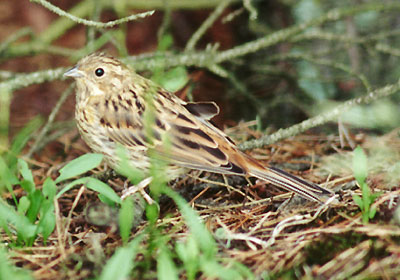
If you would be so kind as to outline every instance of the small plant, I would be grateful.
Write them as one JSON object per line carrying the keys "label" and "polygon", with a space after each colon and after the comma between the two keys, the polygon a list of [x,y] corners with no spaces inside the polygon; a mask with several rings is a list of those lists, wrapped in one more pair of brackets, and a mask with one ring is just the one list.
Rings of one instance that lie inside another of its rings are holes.
{"label": "small plant", "polygon": [[[36,184],[32,173],[26,161],[17,157],[33,130],[31,124],[21,131],[14,140],[10,151],[0,157],[0,189],[7,190],[10,194],[12,199],[9,201],[0,198],[0,227],[3,228],[12,241],[12,245],[17,246],[31,246],[40,234],[45,242],[54,230],[55,226],[54,200],[59,198],[62,194],[69,190],[76,185],[83,184],[88,188],[98,192],[101,200],[111,203],[121,204],[121,198],[107,185],[99,180],[89,177],[84,177],[76,179],[69,183],[57,194],[57,184],[73,178],[79,175],[83,174],[99,165],[102,160],[102,155],[96,154],[86,154],[70,162],[60,170],[60,176],[54,180],[50,177],[45,179],[41,189]],[[20,186],[24,191],[23,195],[18,197],[14,194],[14,186]]]}
{"label": "small plant", "polygon": [[[56,185],[50,180],[45,180],[41,190],[36,187],[32,173],[27,164],[23,159],[17,157],[32,133],[40,124],[40,119],[35,119],[17,134],[13,141],[9,150],[0,156],[0,191],[8,190],[12,198],[9,202],[0,197],[0,226],[6,233],[10,237],[11,245],[24,245],[31,246],[38,235],[41,234],[45,242],[54,229],[55,225],[54,206],[53,201],[56,191]],[[24,191],[24,195],[18,198],[14,193],[13,186],[19,185]]]}
{"label": "small plant", "polygon": [[367,158],[363,150],[360,146],[356,146],[358,147],[354,150],[353,163],[353,168],[354,176],[356,180],[362,191],[362,197],[357,195],[353,195],[353,199],[360,209],[362,213],[362,219],[363,223],[368,223],[369,219],[373,219],[376,213],[376,208],[372,205],[376,199],[376,198],[380,196],[380,193],[372,193],[367,183],[366,184],[366,180],[368,173],[368,167]]}

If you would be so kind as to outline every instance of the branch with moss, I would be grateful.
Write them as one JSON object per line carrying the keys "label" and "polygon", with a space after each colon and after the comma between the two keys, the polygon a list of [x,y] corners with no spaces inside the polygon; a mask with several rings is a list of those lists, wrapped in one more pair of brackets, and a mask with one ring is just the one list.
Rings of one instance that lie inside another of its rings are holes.
{"label": "branch with moss", "polygon": [[372,102],[389,96],[399,91],[400,89],[400,80],[398,83],[390,85],[384,87],[371,92],[364,96],[352,99],[347,101],[330,111],[306,120],[296,125],[294,125],[286,129],[281,129],[271,135],[266,135],[258,139],[245,142],[240,145],[240,149],[245,150],[257,148],[274,143],[282,139],[288,138],[294,136],[303,132],[309,129],[326,123],[334,120],[342,114],[352,108],[358,105],[367,104]]}
{"label": "branch with moss", "polygon": [[88,26],[92,26],[98,28],[110,28],[120,24],[144,18],[150,16],[154,13],[155,10],[142,13],[136,14],[116,20],[105,23],[88,20],[78,17],[68,13],[47,1],[45,0],[31,0],[31,1],[39,4],[51,11],[62,17],[65,17],[75,22],[75,23],[82,24]]}
{"label": "branch with moss", "polygon": [[[23,56],[46,51],[52,42],[64,34],[77,23],[66,17],[60,17],[53,22],[50,26],[35,37],[32,41],[12,45],[12,48],[7,49],[6,57],[10,57]],[[168,8],[172,10],[179,9],[196,9],[213,8],[219,5],[223,0],[176,0],[168,2]],[[97,1],[89,0],[83,0],[78,3],[72,8],[65,13],[71,15],[68,17],[84,18],[89,16],[93,11]],[[126,9],[144,9],[161,10],[165,9],[165,0],[138,0],[136,1],[126,1]],[[114,8],[114,1],[102,1],[103,9],[110,9]],[[241,0],[231,0],[233,4],[239,2]],[[67,55],[65,53],[61,55]]]}

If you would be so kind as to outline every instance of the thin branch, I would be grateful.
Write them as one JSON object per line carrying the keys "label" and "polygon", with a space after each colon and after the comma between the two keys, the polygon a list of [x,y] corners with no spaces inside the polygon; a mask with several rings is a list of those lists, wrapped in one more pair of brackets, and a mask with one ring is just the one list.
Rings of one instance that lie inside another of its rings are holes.
{"label": "thin branch", "polygon": [[66,17],[77,23],[86,25],[87,26],[92,26],[98,28],[108,28],[113,27],[117,25],[131,21],[132,21],[150,16],[155,12],[154,10],[146,12],[133,15],[116,20],[105,23],[88,20],[74,16],[74,15],[70,14],[48,2],[45,0],[30,0],[33,2],[37,3],[41,5],[60,16]]}
{"label": "thin branch", "polygon": [[367,11],[379,11],[395,9],[400,9],[400,3],[394,3],[377,4],[375,3],[370,4],[360,5],[353,8],[343,8],[333,9],[320,17],[298,25],[278,31],[256,40],[228,50],[219,53],[216,59],[215,63],[218,63],[251,53],[253,53],[263,48],[266,48],[284,41],[287,40],[312,26],[318,26],[324,23],[337,20],[344,17]]}
{"label": "thin branch", "polygon": [[57,114],[62,105],[68,97],[73,91],[74,86],[74,82],[63,92],[57,103],[52,111],[49,116],[47,122],[41,130],[36,138],[35,142],[34,143],[31,147],[26,156],[26,157],[30,158],[32,155],[38,148],[40,144],[50,128],[54,121],[55,117]]}
{"label": "thin branch", "polygon": [[47,81],[51,81],[62,78],[62,75],[66,72],[68,68],[62,67],[60,68],[52,69],[25,74],[16,74],[14,78],[5,81],[0,83],[0,88],[4,87],[10,90],[10,91],[14,91],[34,84],[39,84]]}
{"label": "thin branch", "polygon": [[12,78],[16,76],[18,74],[16,73],[11,71],[1,70],[0,71],[0,80],[4,80]]}
{"label": "thin branch", "polygon": [[321,114],[285,129],[281,129],[271,135],[266,135],[258,139],[245,142],[240,145],[240,149],[245,150],[261,147],[298,134],[312,128],[333,120],[356,105],[368,104],[374,101],[391,95],[400,90],[400,80],[398,83],[390,85],[384,87],[371,92],[364,96],[349,100],[338,106],[334,109],[328,112]]}
{"label": "thin branch", "polygon": [[27,27],[23,28],[22,28],[14,33],[5,40],[0,44],[0,53],[1,53],[5,50],[13,43],[19,39],[28,35],[32,35],[33,33],[31,28]]}
{"label": "thin branch", "polygon": [[209,16],[192,36],[187,43],[185,49],[186,51],[193,50],[195,46],[200,39],[204,34],[208,28],[210,28],[212,25],[222,13],[225,9],[231,2],[231,0],[225,0],[221,2]]}
{"label": "thin branch", "polygon": [[250,20],[256,20],[258,16],[258,13],[256,9],[251,2],[253,0],[243,0],[243,5],[246,10],[250,13]]}

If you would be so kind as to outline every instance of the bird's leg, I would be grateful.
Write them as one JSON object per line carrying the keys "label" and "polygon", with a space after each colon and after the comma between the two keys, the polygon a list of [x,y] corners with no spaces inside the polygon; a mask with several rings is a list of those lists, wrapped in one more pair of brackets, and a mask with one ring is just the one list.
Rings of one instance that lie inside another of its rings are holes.
{"label": "bird's leg", "polygon": [[144,199],[145,199],[148,204],[152,204],[154,202],[152,199],[144,190],[151,182],[153,178],[151,177],[149,177],[144,179],[136,185],[132,186],[128,188],[125,188],[121,196],[122,201],[123,200],[128,196],[135,194],[136,192],[140,192],[140,193]]}

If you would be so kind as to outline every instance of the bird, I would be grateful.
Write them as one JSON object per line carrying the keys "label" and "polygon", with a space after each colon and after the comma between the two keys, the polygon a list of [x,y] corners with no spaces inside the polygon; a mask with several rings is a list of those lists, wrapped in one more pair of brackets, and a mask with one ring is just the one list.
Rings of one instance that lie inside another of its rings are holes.
{"label": "bird", "polygon": [[327,189],[272,166],[265,166],[257,160],[239,150],[234,141],[221,130],[212,124],[211,119],[219,113],[219,107],[213,102],[186,102],[154,82],[138,74],[132,67],[105,53],[96,52],[79,60],[75,66],[66,72],[64,76],[74,78],[76,82],[76,94],[75,117],[78,129],[83,139],[94,152],[103,154],[106,162],[111,168],[117,170],[121,160],[117,153],[118,147],[122,146],[131,165],[148,176],[151,163],[151,154],[159,157],[167,162],[166,171],[169,179],[176,178],[188,170],[192,169],[222,174],[257,178],[279,187],[296,193],[307,200],[323,203],[335,193]]}

